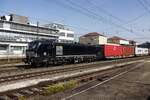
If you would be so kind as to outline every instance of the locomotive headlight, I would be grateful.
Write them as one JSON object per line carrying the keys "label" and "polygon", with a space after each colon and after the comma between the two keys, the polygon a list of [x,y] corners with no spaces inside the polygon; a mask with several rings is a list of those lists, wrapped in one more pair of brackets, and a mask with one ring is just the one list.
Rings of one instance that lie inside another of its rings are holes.
{"label": "locomotive headlight", "polygon": [[45,52],[42,54],[45,56],[48,54]]}

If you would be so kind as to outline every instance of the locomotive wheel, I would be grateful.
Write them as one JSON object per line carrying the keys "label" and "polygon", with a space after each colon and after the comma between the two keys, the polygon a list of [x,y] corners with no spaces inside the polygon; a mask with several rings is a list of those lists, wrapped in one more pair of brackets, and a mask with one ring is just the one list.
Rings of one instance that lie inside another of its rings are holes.
{"label": "locomotive wheel", "polygon": [[45,66],[48,67],[49,66],[49,62],[47,62],[49,61],[45,62]]}
{"label": "locomotive wheel", "polygon": [[75,58],[74,61],[75,64],[79,62],[77,58]]}
{"label": "locomotive wheel", "polygon": [[31,63],[30,65],[33,67],[37,67],[38,65],[32,62]]}
{"label": "locomotive wheel", "polygon": [[57,61],[53,61],[53,65],[57,65],[59,63]]}

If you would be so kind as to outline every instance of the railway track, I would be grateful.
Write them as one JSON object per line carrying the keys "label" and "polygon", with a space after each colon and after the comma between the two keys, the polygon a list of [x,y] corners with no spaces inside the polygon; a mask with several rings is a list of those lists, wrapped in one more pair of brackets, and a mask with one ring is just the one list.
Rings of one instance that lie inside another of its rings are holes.
{"label": "railway track", "polygon": [[[10,73],[18,71],[18,72],[21,71],[30,71],[35,70],[35,71],[39,69],[46,69],[44,68],[48,69],[48,68],[44,66],[43,68],[39,67],[40,68],[34,68],[36,67],[25,64],[21,63],[17,63],[15,64],[8,64],[0,65],[0,73]],[[76,64],[69,64],[65,66],[70,66],[75,65],[73,66],[87,65],[95,63],[98,63],[96,62],[90,62],[92,63],[84,64],[86,63]],[[53,67],[51,68],[57,67],[61,67],[65,65],[52,66],[50,65],[47,67]],[[99,62],[102,63],[111,62],[115,60],[111,60],[109,61],[103,61]]]}
{"label": "railway track", "polygon": [[95,79],[95,80],[88,82],[87,83],[80,86],[76,88],[70,93],[68,93],[70,94],[66,96],[66,95],[61,97],[61,100],[69,100],[74,97],[85,92],[90,90],[96,87],[106,83],[114,79],[124,75],[128,73],[128,72],[132,72],[132,71],[137,69],[144,65],[144,62],[142,63],[135,64],[120,68],[112,70],[109,71],[109,73],[107,72],[97,76]]}
{"label": "railway track", "polygon": [[[109,61],[97,63],[82,64],[78,64],[78,66],[67,67],[61,68],[52,69],[52,71],[50,68],[42,71],[37,71],[29,72],[21,74],[13,75],[8,76],[0,77],[0,84],[5,82],[9,82],[18,80],[25,79],[33,78],[36,77],[34,78],[41,76],[52,75],[62,73],[71,71],[80,70],[92,68],[95,68],[100,65],[101,67],[101,64],[104,65],[116,64],[121,63],[127,61],[125,62],[129,61],[133,61],[138,59],[142,59],[143,58],[139,58],[133,59],[134,58],[130,58],[128,59],[124,59],[112,61]],[[14,70],[16,70],[15,68]]]}
{"label": "railway track", "polygon": [[70,72],[79,71],[79,72],[83,70],[91,69],[96,68],[103,66],[105,66],[115,64],[121,63],[127,61],[131,61],[143,59],[144,58],[131,58],[127,59],[123,59],[112,61],[111,61],[97,62],[99,63],[95,62],[87,64],[76,64],[80,66],[65,67],[63,68],[58,68],[54,69],[56,68],[49,70],[40,71],[34,72],[30,72],[28,73],[15,75],[0,77],[0,84],[6,84],[4,83],[8,84],[12,82],[15,82],[23,80],[34,79],[35,77],[35,79],[42,76],[47,76],[48,74],[48,76],[56,74],[61,74],[66,72]]}
{"label": "railway track", "polygon": [[19,70],[17,71],[21,70],[19,71],[26,69],[26,68],[24,67],[29,66],[23,63],[16,63],[14,64],[13,62],[12,64],[8,64],[0,65],[0,74],[3,73],[7,73],[15,71]]}
{"label": "railway track", "polygon": [[66,65],[54,66],[50,66],[49,64],[49,68],[45,67],[41,68],[34,68],[34,66],[30,66],[22,63],[15,64],[1,65],[0,66],[0,78],[2,73],[2,75],[6,73],[6,74],[9,73],[11,75],[17,74],[21,72],[21,73],[25,73],[37,71],[40,70],[38,71],[43,70],[47,70],[52,69],[50,67],[54,68],[54,69],[59,67],[66,66],[70,67],[71,66],[82,66],[96,64],[100,64],[109,63],[113,62],[114,64],[114,62],[127,61],[145,58],[146,57],[135,57],[137,58],[133,58],[121,59],[113,60],[99,61],[86,64],[87,63],[75,64]]}
{"label": "railway track", "polygon": [[[133,68],[133,64],[131,65],[127,65],[126,67],[126,65],[123,67],[118,67],[114,69],[105,70],[99,73],[100,72],[96,73],[93,73],[82,76],[77,77],[73,78],[72,79],[76,80],[81,83],[83,83],[89,81],[90,81],[90,82],[95,80],[95,79],[99,81],[103,81],[108,79],[109,78],[121,73],[127,71],[127,70],[131,70]],[[7,92],[6,91],[5,96],[15,99],[13,98],[19,98],[21,96],[26,96],[24,97],[32,96],[36,94],[41,94],[43,90],[47,83],[44,85],[43,84],[37,87],[38,86],[26,88],[13,91],[14,92],[10,91],[12,92]],[[83,88],[84,90],[86,86],[84,87],[83,85],[82,89],[78,89],[81,88],[81,87],[76,88],[75,92],[76,91],[83,91]],[[50,82],[49,84],[51,84]]]}

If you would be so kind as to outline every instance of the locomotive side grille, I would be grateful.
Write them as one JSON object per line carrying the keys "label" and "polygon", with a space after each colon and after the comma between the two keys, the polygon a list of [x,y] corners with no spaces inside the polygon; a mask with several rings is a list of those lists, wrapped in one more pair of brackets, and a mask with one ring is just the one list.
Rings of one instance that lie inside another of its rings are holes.
{"label": "locomotive side grille", "polygon": [[35,55],[34,51],[27,51],[26,54],[27,57],[33,57]]}

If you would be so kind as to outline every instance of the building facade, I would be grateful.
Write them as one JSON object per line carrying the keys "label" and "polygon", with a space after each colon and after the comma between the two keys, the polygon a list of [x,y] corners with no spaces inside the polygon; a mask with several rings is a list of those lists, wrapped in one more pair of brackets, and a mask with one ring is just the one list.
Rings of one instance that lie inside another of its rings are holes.
{"label": "building facade", "polygon": [[96,32],[91,32],[93,33],[89,33],[80,37],[79,39],[79,43],[87,44],[91,44],[95,45],[96,44],[107,44],[107,37],[101,34]]}
{"label": "building facade", "polygon": [[29,24],[29,22],[28,17],[14,14],[10,14],[10,15],[1,16],[0,19],[2,20],[14,22],[22,24]]}
{"label": "building facade", "polygon": [[62,24],[55,23],[51,23],[51,24],[44,25],[45,27],[54,29],[58,30],[58,36],[59,34],[58,40],[59,42],[68,43],[73,43],[74,41],[74,31],[71,30],[64,25]]}
{"label": "building facade", "polygon": [[130,41],[116,36],[109,38],[108,39],[108,43],[117,44],[126,45],[130,45]]}
{"label": "building facade", "polygon": [[10,15],[10,17],[8,16],[2,16],[0,20],[0,58],[15,57],[24,57],[26,48],[27,48],[28,43],[34,40],[39,39],[58,39],[59,37],[58,30],[50,28],[43,27],[39,26],[30,25],[27,18],[25,17],[15,15],[15,17],[14,17]]}

